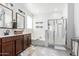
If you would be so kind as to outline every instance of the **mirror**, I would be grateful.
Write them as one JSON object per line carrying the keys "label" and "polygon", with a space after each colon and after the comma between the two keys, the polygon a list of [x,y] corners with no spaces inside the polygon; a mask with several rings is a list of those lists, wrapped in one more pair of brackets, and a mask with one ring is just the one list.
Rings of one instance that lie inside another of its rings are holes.
{"label": "mirror", "polygon": [[25,16],[22,15],[18,13],[16,13],[16,15],[17,27],[18,29],[22,29],[25,28]]}
{"label": "mirror", "polygon": [[12,24],[13,16],[13,10],[12,10],[5,6],[1,4],[0,5],[0,27],[3,28],[12,28]]}

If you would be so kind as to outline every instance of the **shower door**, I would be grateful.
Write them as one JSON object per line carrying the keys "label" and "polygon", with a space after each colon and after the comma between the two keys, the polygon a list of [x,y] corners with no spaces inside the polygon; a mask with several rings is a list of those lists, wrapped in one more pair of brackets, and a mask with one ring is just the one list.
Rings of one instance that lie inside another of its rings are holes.
{"label": "shower door", "polygon": [[55,28],[55,45],[65,45],[66,41],[66,20],[62,19],[58,19],[57,21],[56,19]]}
{"label": "shower door", "polygon": [[54,47],[55,41],[55,21],[53,20],[48,20],[48,46],[52,46],[53,45]]}
{"label": "shower door", "polygon": [[48,32],[49,36],[48,43],[54,45],[65,45],[66,41],[66,20],[62,19],[55,19],[53,20],[54,19],[48,21],[48,30],[49,34]]}

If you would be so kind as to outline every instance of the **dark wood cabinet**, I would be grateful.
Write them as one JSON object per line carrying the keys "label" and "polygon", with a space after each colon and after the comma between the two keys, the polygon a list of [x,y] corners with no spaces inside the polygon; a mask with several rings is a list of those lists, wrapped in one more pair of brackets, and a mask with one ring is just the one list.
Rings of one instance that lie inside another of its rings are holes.
{"label": "dark wood cabinet", "polygon": [[2,50],[1,47],[2,49],[1,38],[0,40],[0,57],[2,55],[1,50]]}
{"label": "dark wood cabinet", "polygon": [[15,49],[14,51],[15,47],[15,46],[13,38],[9,37],[5,38],[3,38],[2,41],[2,56],[11,56],[15,55]]}
{"label": "dark wood cabinet", "polygon": [[24,34],[20,35],[10,36],[8,38],[8,36],[1,38],[0,39],[0,57],[1,55],[4,56],[16,56],[17,55],[27,48],[31,45],[31,34]]}

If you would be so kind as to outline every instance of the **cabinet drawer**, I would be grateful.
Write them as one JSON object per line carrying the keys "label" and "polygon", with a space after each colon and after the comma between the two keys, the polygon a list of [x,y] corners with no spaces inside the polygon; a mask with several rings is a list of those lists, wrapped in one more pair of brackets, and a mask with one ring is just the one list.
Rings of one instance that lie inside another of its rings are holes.
{"label": "cabinet drawer", "polygon": [[4,37],[6,38],[2,38],[2,42],[13,41],[14,39],[14,37]]}

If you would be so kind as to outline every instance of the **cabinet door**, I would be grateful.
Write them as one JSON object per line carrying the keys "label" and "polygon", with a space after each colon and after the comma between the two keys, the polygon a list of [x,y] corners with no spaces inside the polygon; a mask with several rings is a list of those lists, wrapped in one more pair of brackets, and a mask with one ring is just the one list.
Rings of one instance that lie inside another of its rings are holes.
{"label": "cabinet door", "polygon": [[14,46],[13,47],[14,43],[13,41],[9,41],[7,42],[2,42],[2,55],[5,56],[13,56],[15,51],[14,50],[13,48]]}
{"label": "cabinet door", "polygon": [[27,42],[28,48],[31,44],[31,34],[28,34],[27,37]]}
{"label": "cabinet door", "polygon": [[2,55],[1,50],[2,49],[1,42],[1,38],[0,41],[0,57]]}
{"label": "cabinet door", "polygon": [[20,53],[22,50],[22,40],[18,35],[18,38],[16,40],[16,55]]}
{"label": "cabinet door", "polygon": [[24,45],[23,49],[26,49],[27,47],[27,35],[24,35],[24,43],[23,41]]}

